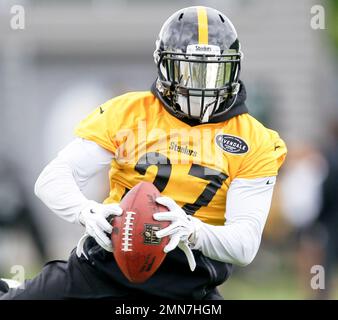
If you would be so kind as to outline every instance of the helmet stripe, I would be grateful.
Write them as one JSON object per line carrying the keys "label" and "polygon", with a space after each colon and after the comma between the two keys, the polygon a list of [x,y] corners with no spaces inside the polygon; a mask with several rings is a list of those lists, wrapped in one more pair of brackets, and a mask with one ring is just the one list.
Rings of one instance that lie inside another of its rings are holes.
{"label": "helmet stripe", "polygon": [[207,11],[205,7],[197,7],[198,23],[198,40],[199,44],[208,44],[208,20]]}

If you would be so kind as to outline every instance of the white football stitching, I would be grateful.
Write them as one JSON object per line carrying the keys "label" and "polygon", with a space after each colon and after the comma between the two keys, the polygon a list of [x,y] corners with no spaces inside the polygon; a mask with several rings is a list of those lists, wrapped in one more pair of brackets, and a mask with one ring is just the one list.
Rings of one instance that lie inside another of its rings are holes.
{"label": "white football stitching", "polygon": [[122,239],[122,251],[126,252],[131,251],[132,251],[132,242],[131,244],[132,238],[133,223],[134,217],[132,216],[136,214],[135,212],[127,211],[126,213],[126,217],[123,230],[124,231],[122,235],[124,236]]}

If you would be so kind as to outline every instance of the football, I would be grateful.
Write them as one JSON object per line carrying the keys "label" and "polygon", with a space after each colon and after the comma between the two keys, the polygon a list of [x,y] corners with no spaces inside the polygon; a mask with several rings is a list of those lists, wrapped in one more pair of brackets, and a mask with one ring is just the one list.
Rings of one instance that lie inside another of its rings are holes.
{"label": "football", "polygon": [[160,192],[152,183],[146,182],[141,182],[129,191],[122,200],[120,205],[123,210],[123,214],[113,219],[112,224],[113,228],[112,235],[113,254],[120,269],[127,279],[133,283],[142,283],[149,279],[156,271],[163,261],[166,255],[163,250],[169,241],[169,237],[165,237],[161,239],[156,237],[155,232],[168,226],[170,222],[168,221],[161,222],[153,219],[153,214],[157,212],[169,211],[166,207],[156,203],[155,199],[160,196]]}

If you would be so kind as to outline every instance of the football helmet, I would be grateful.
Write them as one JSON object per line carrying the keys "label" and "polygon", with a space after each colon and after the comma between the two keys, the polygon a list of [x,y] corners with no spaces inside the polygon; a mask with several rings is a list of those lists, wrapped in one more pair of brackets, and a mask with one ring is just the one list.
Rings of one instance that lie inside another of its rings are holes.
{"label": "football helmet", "polygon": [[184,117],[198,120],[202,123],[206,122],[229,111],[235,103],[240,86],[239,81],[241,57],[240,45],[235,28],[231,22],[223,13],[211,8],[198,6],[181,9],[170,16],[161,28],[154,53],[154,58],[158,71],[158,76],[156,88],[168,103],[169,107],[174,114],[180,118]]}

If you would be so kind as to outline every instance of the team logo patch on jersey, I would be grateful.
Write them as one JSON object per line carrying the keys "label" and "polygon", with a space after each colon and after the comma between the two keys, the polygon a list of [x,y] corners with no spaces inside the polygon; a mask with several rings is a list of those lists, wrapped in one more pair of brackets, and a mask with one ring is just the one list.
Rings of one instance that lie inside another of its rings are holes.
{"label": "team logo patch on jersey", "polygon": [[230,135],[222,134],[218,134],[215,138],[217,146],[219,147],[224,151],[228,153],[234,154],[238,154],[238,155],[247,153],[249,149],[249,148],[246,142],[242,139],[238,137]]}

